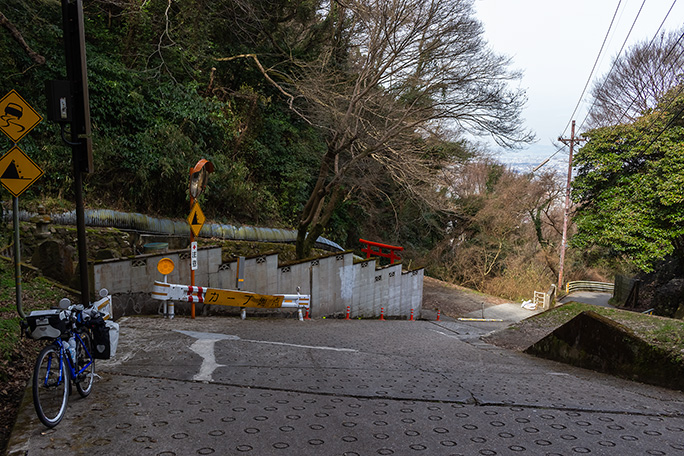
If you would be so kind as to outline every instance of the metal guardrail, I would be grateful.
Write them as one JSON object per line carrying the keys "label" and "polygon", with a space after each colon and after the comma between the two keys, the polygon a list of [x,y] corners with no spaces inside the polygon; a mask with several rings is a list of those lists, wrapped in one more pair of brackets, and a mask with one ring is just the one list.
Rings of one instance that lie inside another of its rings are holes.
{"label": "metal guardrail", "polygon": [[577,291],[587,291],[600,292],[613,293],[614,288],[614,284],[612,283],[589,281],[571,281],[566,284],[566,293],[571,293]]}

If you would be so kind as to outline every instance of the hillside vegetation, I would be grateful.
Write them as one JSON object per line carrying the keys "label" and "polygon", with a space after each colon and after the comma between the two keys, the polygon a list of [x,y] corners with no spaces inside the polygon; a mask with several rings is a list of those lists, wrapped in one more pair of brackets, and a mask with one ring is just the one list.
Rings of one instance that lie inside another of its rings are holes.
{"label": "hillside vegetation", "polygon": [[[188,211],[188,171],[201,157],[211,160],[215,170],[199,203],[209,221],[289,228],[299,231],[296,256],[305,257],[318,233],[349,249],[360,250],[359,237],[404,247],[404,263],[427,268],[428,275],[513,300],[528,299],[557,281],[563,219],[564,178],[545,168],[524,176],[491,159],[491,152],[471,138],[492,138],[502,147],[515,148],[534,139],[520,118],[526,94],[516,87],[520,74],[509,69],[510,61],[489,49],[470,0],[388,2],[301,0],[201,0],[126,2],[115,0],[84,1],[85,30],[95,166],[95,172],[85,176],[85,206],[137,212],[184,220]],[[2,0],[3,27],[0,31],[0,76],[5,88],[15,89],[40,112],[45,112],[44,82],[65,77],[60,1]],[[612,281],[614,272],[632,273],[645,264],[631,252],[676,253],[674,235],[665,236],[669,246],[653,233],[680,233],[653,226],[651,208],[639,208],[652,219],[630,225],[660,248],[641,248],[639,232],[624,236],[589,236],[594,225],[609,228],[616,224],[595,218],[611,211],[587,206],[585,195],[597,193],[583,181],[581,234],[566,254],[565,279]],[[58,126],[44,119],[19,145],[46,172],[21,198],[21,208],[35,211],[40,203],[55,212],[73,207],[71,151],[61,140]],[[663,182],[663,195],[648,199],[668,206],[663,221],[677,221],[681,203]],[[590,138],[602,152],[615,137],[596,133]],[[0,248],[11,243],[10,226],[0,226]],[[592,177],[593,156],[586,156],[581,175]],[[0,211],[11,208],[10,195],[2,191]],[[628,169],[614,155],[611,170]],[[650,126],[660,132],[660,123]]]}
{"label": "hillside vegetation", "polygon": [[[430,274],[514,299],[528,298],[533,290],[547,287],[556,273],[559,187],[551,175],[520,176],[487,157],[486,151],[452,131],[412,131],[399,120],[382,142],[371,133],[391,118],[411,116],[416,126],[451,103],[447,117],[459,112],[463,122],[479,122],[466,106],[454,105],[476,92],[473,86],[452,86],[448,101],[437,96],[438,85],[422,92],[409,78],[399,87],[399,74],[380,73],[356,59],[364,36],[379,32],[378,39],[391,40],[384,29],[373,29],[376,18],[358,16],[362,1],[342,7],[335,2],[287,1],[237,1],[126,2],[96,0],[84,2],[87,57],[94,150],[95,172],[85,177],[85,206],[109,208],[179,219],[188,217],[187,172],[201,157],[211,160],[215,169],[200,202],[209,221],[301,229],[303,219],[319,221],[310,226],[346,248],[360,250],[359,237],[404,247],[404,263],[428,268]],[[26,43],[18,46],[13,33],[0,33],[0,78],[39,111],[45,110],[44,83],[65,76],[59,1],[3,0],[0,10]],[[470,66],[472,83],[495,95],[481,111],[500,109],[501,121],[481,119],[481,134],[505,135],[507,146],[530,138],[513,127],[524,94],[507,90],[505,82],[518,76],[506,70],[506,60],[487,50],[469,3],[459,0],[438,6],[452,9],[448,18],[426,9],[424,20],[441,24],[442,41],[452,48],[432,48],[434,62],[442,60],[441,52],[451,56],[431,79],[454,77],[452,63],[480,55]],[[39,204],[58,212],[73,207],[70,149],[61,142],[58,126],[44,119],[21,143],[22,148],[46,173],[21,197],[21,208],[36,211]],[[376,90],[366,94],[366,102],[355,107],[341,102],[339,113],[316,104],[322,98],[354,100],[353,92],[330,92],[336,87],[352,90],[361,76],[376,71]],[[351,150],[334,128],[344,122],[343,109],[359,113]],[[412,54],[387,55],[376,49],[377,58],[414,65]],[[3,226],[0,245],[11,243],[10,225]],[[389,20],[399,21],[402,9],[384,11]],[[397,91],[393,96],[381,90],[391,78]],[[407,8],[427,8],[426,3],[405,1]],[[7,192],[1,208],[12,207]],[[333,174],[322,173],[331,159]],[[471,41],[470,52],[457,46]],[[338,82],[324,88],[323,79]],[[313,195],[322,195],[322,201],[312,202]],[[285,94],[296,94],[295,105]],[[306,215],[312,203],[318,210]]]}

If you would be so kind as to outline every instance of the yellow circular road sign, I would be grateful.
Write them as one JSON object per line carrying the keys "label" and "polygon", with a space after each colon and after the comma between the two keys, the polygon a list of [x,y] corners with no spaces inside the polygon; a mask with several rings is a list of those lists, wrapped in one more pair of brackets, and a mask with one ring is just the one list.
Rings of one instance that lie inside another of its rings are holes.
{"label": "yellow circular road sign", "polygon": [[159,272],[163,275],[167,275],[174,271],[175,266],[173,261],[169,258],[162,258],[158,263],[157,268]]}

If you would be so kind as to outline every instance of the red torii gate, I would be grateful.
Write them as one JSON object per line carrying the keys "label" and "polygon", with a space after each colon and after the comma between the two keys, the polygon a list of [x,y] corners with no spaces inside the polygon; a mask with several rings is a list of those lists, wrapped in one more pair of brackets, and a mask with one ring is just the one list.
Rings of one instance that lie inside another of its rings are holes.
{"label": "red torii gate", "polygon": [[[362,239],[359,239],[359,241],[367,246],[360,251],[367,253],[367,259],[371,259],[371,255],[381,256],[382,257],[389,258],[393,265],[395,260],[401,260],[401,257],[394,252],[399,251],[403,251],[404,247],[394,246],[388,245],[371,241],[369,241]],[[383,248],[389,250],[389,253],[382,252]],[[377,247],[379,250],[373,250],[372,246],[373,247]]]}

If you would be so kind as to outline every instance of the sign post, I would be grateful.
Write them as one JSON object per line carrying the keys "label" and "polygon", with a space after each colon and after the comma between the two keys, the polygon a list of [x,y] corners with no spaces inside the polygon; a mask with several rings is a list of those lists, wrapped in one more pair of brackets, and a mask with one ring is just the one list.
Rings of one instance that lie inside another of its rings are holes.
{"label": "sign post", "polygon": [[[205,188],[208,180],[208,175],[214,171],[214,167],[212,163],[205,159],[200,159],[197,163],[190,171],[189,190],[191,211],[188,220],[191,230],[191,286],[195,286],[195,271],[197,268],[197,244],[194,237],[198,236],[205,221],[205,217],[199,205],[196,200]],[[195,319],[195,303],[191,302],[191,318]]]}
{"label": "sign post", "polygon": [[31,131],[36,125],[42,121],[42,118],[16,91],[12,90],[0,100],[0,128],[8,137],[14,145],[0,160],[0,182],[13,196],[14,259],[16,300],[17,310],[21,318],[25,318],[22,305],[22,289],[20,235],[19,220],[18,216],[19,210],[18,197],[39,178],[43,175],[43,171],[26,155],[15,144]]}

